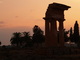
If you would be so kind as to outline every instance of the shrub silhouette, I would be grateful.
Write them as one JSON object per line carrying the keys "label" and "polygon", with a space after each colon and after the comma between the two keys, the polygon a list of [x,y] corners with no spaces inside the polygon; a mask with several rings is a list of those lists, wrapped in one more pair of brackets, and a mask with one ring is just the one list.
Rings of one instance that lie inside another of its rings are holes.
{"label": "shrub silhouette", "polygon": [[40,26],[39,28],[36,24],[33,29],[33,34],[34,32],[32,39],[33,39],[33,43],[36,44],[37,44],[37,47],[40,43],[41,45],[45,40],[45,36],[44,38],[43,32],[40,28]]}

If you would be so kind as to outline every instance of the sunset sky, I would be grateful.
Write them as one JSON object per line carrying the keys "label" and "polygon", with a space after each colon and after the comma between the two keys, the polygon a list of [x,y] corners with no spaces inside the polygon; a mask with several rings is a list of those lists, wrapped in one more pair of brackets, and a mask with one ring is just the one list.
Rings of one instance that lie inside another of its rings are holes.
{"label": "sunset sky", "polygon": [[55,2],[58,3],[64,4],[72,7],[67,11],[65,11],[65,17],[66,21],[64,23],[64,28],[67,30],[69,30],[71,26],[72,28],[74,24],[76,20],[77,20],[80,25],[80,0],[0,0],[0,41],[1,41],[3,45],[7,45],[10,44],[10,39],[12,35],[12,33],[17,32],[24,32],[24,31],[28,32],[29,31],[32,35],[32,29],[34,25],[39,25],[37,26],[41,27],[42,30],[44,30],[44,26],[45,22],[44,22],[43,18],[45,15],[46,10],[48,6],[48,4]]}

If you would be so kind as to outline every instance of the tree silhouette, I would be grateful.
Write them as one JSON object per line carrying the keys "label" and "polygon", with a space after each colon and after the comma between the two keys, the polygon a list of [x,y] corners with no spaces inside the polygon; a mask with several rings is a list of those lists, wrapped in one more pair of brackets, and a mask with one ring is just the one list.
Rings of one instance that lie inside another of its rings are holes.
{"label": "tree silhouette", "polygon": [[74,42],[77,43],[78,43],[79,39],[79,26],[77,20],[74,25]]}
{"label": "tree silhouette", "polygon": [[10,40],[11,44],[19,47],[25,47],[23,46],[27,47],[31,47],[33,44],[37,44],[38,47],[38,45],[42,45],[42,44],[45,40],[45,38],[43,34],[43,32],[40,28],[40,26],[39,28],[36,24],[33,29],[33,33],[34,33],[32,37],[30,36],[29,32],[22,32],[24,33],[17,32],[13,33],[13,35]]}
{"label": "tree silhouette", "polygon": [[76,41],[74,39],[74,35],[72,31],[72,26],[70,29],[70,37],[69,37],[71,42],[72,42]]}
{"label": "tree silhouette", "polygon": [[2,44],[0,40],[0,46]]}
{"label": "tree silhouette", "polygon": [[10,40],[11,44],[13,45],[20,46],[21,38],[20,40],[21,36],[21,33],[20,32],[17,32],[13,33],[13,36]]}
{"label": "tree silhouette", "polygon": [[24,45],[25,43],[25,46],[32,46],[32,40],[30,35],[29,32],[23,32],[24,37],[23,35],[22,39],[23,37],[22,41]]}
{"label": "tree silhouette", "polygon": [[45,40],[45,36],[44,38],[43,32],[40,28],[40,26],[39,28],[36,24],[33,29],[33,34],[34,32],[32,39],[33,39],[33,43],[36,43],[37,45],[38,47],[38,45],[43,43]]}
{"label": "tree silhouette", "polygon": [[68,35],[69,31],[65,31],[65,28],[64,31],[64,40],[65,42],[69,41],[69,39]]}

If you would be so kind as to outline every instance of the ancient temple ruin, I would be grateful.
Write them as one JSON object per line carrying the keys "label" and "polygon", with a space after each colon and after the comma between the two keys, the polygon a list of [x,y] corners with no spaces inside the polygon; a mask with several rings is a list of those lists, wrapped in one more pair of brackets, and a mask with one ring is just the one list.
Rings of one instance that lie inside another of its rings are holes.
{"label": "ancient temple ruin", "polygon": [[[56,3],[51,3],[53,4],[49,4],[49,5],[44,18],[45,20],[45,35],[46,41],[45,39],[45,44],[47,47],[51,47],[55,46],[53,47],[58,46],[64,46],[64,27],[63,23],[65,19],[64,18],[64,10],[69,10],[67,9],[71,7],[69,6],[67,6],[62,4]],[[59,34],[58,36],[57,27],[57,20],[59,23]],[[59,40],[58,38],[59,36]]]}

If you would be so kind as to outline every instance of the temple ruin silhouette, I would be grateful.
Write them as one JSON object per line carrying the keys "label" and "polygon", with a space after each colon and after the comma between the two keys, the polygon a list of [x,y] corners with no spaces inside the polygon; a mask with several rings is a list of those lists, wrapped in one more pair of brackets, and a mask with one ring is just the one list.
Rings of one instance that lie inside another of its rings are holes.
{"label": "temple ruin silhouette", "polygon": [[[64,27],[63,22],[65,21],[64,16],[64,11],[69,9],[70,8],[72,7],[62,4],[58,3],[51,3],[53,4],[49,4],[48,8],[45,14],[45,17],[43,18],[45,21],[45,37],[46,41],[45,39],[45,44],[47,47],[51,47],[62,46],[60,47],[64,46]],[[57,20],[59,23],[59,40],[58,42],[58,38],[57,25]]]}

